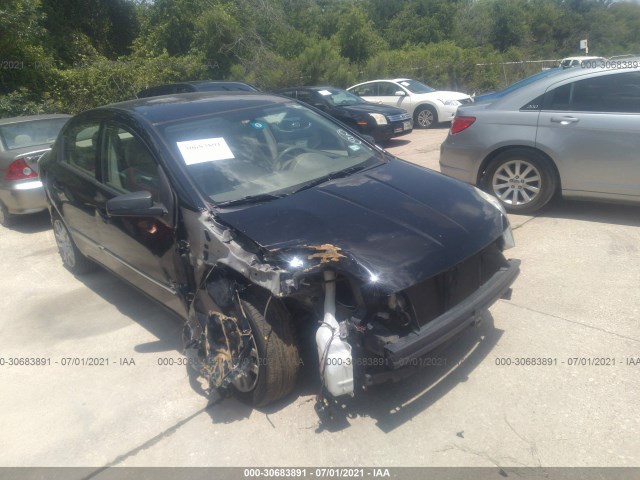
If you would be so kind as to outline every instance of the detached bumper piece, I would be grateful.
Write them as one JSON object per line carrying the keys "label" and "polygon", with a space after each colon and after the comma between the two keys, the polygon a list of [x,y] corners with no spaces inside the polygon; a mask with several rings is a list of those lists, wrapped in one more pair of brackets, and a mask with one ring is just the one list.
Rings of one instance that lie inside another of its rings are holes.
{"label": "detached bumper piece", "polygon": [[460,332],[470,325],[476,317],[486,310],[499,298],[510,295],[510,287],[517,277],[520,270],[520,260],[513,259],[507,261],[508,266],[500,268],[485,282],[475,291],[459,303],[422,326],[419,330],[402,337],[395,342],[384,345],[385,355],[388,361],[388,365],[395,369],[411,364],[411,361],[424,355]]}

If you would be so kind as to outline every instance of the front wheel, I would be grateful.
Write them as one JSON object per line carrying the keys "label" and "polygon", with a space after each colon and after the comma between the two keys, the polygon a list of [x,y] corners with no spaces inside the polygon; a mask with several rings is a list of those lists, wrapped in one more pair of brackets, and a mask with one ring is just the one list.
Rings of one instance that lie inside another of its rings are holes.
{"label": "front wheel", "polygon": [[436,111],[433,107],[429,106],[421,106],[416,109],[414,116],[414,124],[421,128],[431,128],[438,123],[438,116]]}
{"label": "front wheel", "polygon": [[484,190],[498,198],[509,212],[516,213],[532,213],[544,207],[551,199],[556,191],[558,183],[557,175],[547,159],[536,151],[519,148],[504,152],[496,156],[489,164],[483,177],[481,185]]}
{"label": "front wheel", "polygon": [[265,406],[278,400],[292,391],[295,385],[300,365],[300,357],[294,333],[292,320],[289,313],[281,302],[266,292],[259,291],[258,287],[251,287],[241,294],[240,303],[244,315],[250,323],[252,334],[252,347],[249,357],[250,364],[248,370],[234,379],[232,383],[240,398],[255,406]]}

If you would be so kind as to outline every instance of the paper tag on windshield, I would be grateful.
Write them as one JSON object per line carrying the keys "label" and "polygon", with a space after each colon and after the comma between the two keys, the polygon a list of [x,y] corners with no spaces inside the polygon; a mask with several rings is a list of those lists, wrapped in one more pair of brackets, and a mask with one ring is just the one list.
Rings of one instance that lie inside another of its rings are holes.
{"label": "paper tag on windshield", "polygon": [[328,96],[331,95],[331,92],[327,90],[322,90],[318,91],[318,93],[324,96]]}
{"label": "paper tag on windshield", "polygon": [[408,87],[410,84],[407,82],[400,82],[401,85]]}
{"label": "paper tag on windshield", "polygon": [[223,137],[213,138],[177,142],[177,145],[182,155],[186,165],[192,165],[202,163],[235,158]]}

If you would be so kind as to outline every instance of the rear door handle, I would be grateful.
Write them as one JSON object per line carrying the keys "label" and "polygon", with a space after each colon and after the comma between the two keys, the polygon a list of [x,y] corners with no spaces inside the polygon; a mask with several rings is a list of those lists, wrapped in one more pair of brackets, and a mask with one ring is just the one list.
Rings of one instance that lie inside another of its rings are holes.
{"label": "rear door handle", "polygon": [[557,117],[552,117],[551,116],[550,121],[554,123],[559,123],[562,125],[566,125],[579,122],[579,119],[575,117],[569,116],[555,116]]}

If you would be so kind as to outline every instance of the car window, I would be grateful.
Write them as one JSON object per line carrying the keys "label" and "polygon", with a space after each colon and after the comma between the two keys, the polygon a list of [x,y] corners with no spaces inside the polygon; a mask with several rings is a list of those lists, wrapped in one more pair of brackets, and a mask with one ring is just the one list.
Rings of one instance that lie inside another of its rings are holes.
{"label": "car window", "polygon": [[273,105],[231,110],[196,119],[184,119],[162,126],[160,133],[179,161],[183,163],[202,194],[216,204],[239,201],[249,197],[264,195],[288,195],[305,186],[339,172],[349,171],[380,163],[384,160],[381,153],[365,144],[340,125],[296,103],[286,103]]}
{"label": "car window", "polygon": [[67,133],[64,150],[64,162],[94,177],[96,172],[97,154],[99,142],[100,126],[100,122],[95,121],[88,123],[84,123],[75,126]]}
{"label": "car window", "polygon": [[607,112],[640,113],[640,72],[628,72],[595,77],[575,82],[573,89],[571,109],[575,111],[598,111]]}
{"label": "car window", "polygon": [[396,91],[401,90],[401,88],[394,84],[389,82],[380,82],[379,85],[379,91],[378,95],[381,96],[394,96]]}
{"label": "car window", "polygon": [[297,93],[297,99],[305,103],[312,105],[314,105],[318,103],[322,103],[321,101],[314,92],[312,92],[304,90],[298,90]]}
{"label": "car window", "polygon": [[358,96],[377,96],[378,88],[378,83],[370,83],[362,85],[352,88],[351,91]]}
{"label": "car window", "polygon": [[581,80],[561,86],[549,92],[545,101],[545,108],[552,110],[598,112],[640,113],[640,72],[625,72],[593,77]]}
{"label": "car window", "polygon": [[420,94],[429,93],[436,91],[435,89],[418,81],[410,79],[407,79],[399,81],[400,85],[401,85],[411,92],[416,94]]}
{"label": "car window", "polygon": [[198,84],[194,87],[193,87],[188,91],[241,91],[252,92],[257,90],[249,85],[241,83],[219,83],[211,82],[213,83]]}
{"label": "car window", "polygon": [[0,126],[0,138],[5,149],[9,150],[53,143],[56,139],[57,135],[68,119],[66,118],[26,121],[4,125]]}
{"label": "car window", "polygon": [[361,98],[347,91],[338,89],[325,89],[318,92],[322,96],[325,101],[334,106],[344,106],[357,105],[365,103]]}
{"label": "car window", "polygon": [[104,183],[121,193],[144,191],[151,192],[155,202],[160,201],[160,181],[157,163],[143,142],[128,130],[114,125],[108,125],[104,151],[103,173]]}

